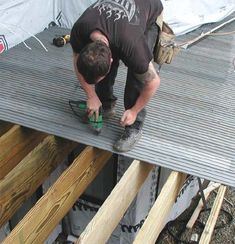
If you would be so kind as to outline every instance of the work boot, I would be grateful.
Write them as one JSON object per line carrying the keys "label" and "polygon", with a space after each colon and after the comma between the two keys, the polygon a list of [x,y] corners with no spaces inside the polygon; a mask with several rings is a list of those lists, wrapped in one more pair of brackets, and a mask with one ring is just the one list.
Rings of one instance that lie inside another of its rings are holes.
{"label": "work boot", "polygon": [[120,137],[115,143],[113,146],[113,148],[117,151],[122,152],[126,152],[134,148],[134,147],[140,139],[142,135],[142,132],[143,122],[137,121],[136,120],[134,124],[130,126],[126,126],[124,132]]}

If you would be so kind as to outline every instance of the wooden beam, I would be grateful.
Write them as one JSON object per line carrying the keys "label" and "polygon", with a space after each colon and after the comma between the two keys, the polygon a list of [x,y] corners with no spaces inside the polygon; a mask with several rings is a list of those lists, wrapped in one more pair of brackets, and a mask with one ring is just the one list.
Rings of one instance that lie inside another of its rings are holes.
{"label": "wooden beam", "polygon": [[47,192],[26,215],[23,219],[13,230],[3,242],[4,244],[12,243],[17,244],[39,243],[43,243],[48,237],[52,230],[56,227],[59,222],[72,207],[74,203],[102,168],[111,156],[112,154],[109,152],[90,147],[86,147],[82,153],[75,159],[73,163],[59,178]]}
{"label": "wooden beam", "polygon": [[226,186],[220,186],[219,190],[210,213],[210,215],[208,219],[205,227],[202,234],[200,239],[199,244],[209,244],[211,239],[216,222],[219,215],[219,214],[223,201],[226,190]]}
{"label": "wooden beam", "polygon": [[[202,199],[201,198],[191,217],[186,226],[188,229],[192,229],[196,221],[197,220],[200,213],[204,206]],[[205,200],[207,200],[211,192],[220,186],[220,184],[218,183],[213,183],[211,184],[207,187],[207,188],[203,190],[204,194]]]}
{"label": "wooden beam", "polygon": [[97,243],[106,243],[113,231],[118,224],[129,206],[135,197],[140,188],[147,177],[149,173],[154,166],[146,163],[135,160],[128,169],[113,190],[101,207],[95,216],[85,229],[76,243],[84,244]]}
{"label": "wooden beam", "polygon": [[13,125],[10,123],[3,121],[0,120],[0,137],[10,129]]}
{"label": "wooden beam", "polygon": [[133,243],[136,244],[140,244],[144,243],[153,244],[156,242],[157,238],[164,227],[167,218],[175,202],[177,196],[186,178],[186,174],[181,173],[177,172],[172,172],[169,177],[167,181],[164,185],[154,205],[150,211],[148,216]]}
{"label": "wooden beam", "polygon": [[69,153],[75,148],[77,144],[73,142],[63,139],[52,136],[49,136],[30,153],[5,177],[0,181],[0,227],[13,216],[14,213],[16,212],[26,199],[30,197],[36,190],[47,178],[50,174],[56,167],[59,163],[63,162]]}
{"label": "wooden beam", "polygon": [[26,155],[46,137],[46,134],[33,130],[16,125],[14,125],[11,129],[6,132],[1,138],[0,136],[0,180],[8,174]]}

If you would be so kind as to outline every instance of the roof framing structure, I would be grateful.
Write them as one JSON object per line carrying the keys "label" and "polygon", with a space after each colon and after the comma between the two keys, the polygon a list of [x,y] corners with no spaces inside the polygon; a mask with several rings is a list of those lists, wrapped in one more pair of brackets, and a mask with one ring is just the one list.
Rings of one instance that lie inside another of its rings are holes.
{"label": "roof framing structure", "polygon": [[[80,154],[76,155],[71,163],[30,210],[3,241],[4,244],[13,243],[41,243],[45,241],[53,230],[63,218],[79,197],[99,173],[106,164],[110,163],[112,153],[107,151],[89,146],[85,146],[65,139],[50,135],[42,134],[34,135],[37,140],[33,146],[28,144],[27,138],[23,141],[21,136],[19,141],[16,131],[28,134],[30,139],[36,131],[30,130],[23,127],[4,123],[0,120],[0,125],[5,128],[5,133],[2,129],[0,133],[0,145],[0,169],[7,161],[9,163],[8,154],[4,153],[8,147],[4,141],[8,141],[15,136],[17,146],[14,147],[15,155],[23,155],[20,152],[27,151],[23,157],[16,156],[16,164],[8,173],[2,174],[0,181],[0,228],[4,225],[21,206],[36,190],[40,184],[44,181],[57,165],[63,162],[64,158],[68,157],[73,150],[79,148]],[[76,243],[106,243],[148,176],[155,165],[134,160],[131,164],[93,218],[83,231],[79,238],[73,241]],[[162,229],[175,201],[181,192],[187,175],[182,173],[172,171],[151,209],[133,243],[155,243]],[[218,193],[206,225],[200,239],[200,243],[209,243],[216,223],[226,190],[226,186],[220,186]],[[103,231],[96,231],[102,226]]]}

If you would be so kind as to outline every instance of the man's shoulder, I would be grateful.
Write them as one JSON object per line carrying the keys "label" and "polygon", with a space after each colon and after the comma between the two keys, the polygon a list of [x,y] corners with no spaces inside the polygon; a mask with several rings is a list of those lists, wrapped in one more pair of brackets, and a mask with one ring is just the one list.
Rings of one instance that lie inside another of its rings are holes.
{"label": "man's shoulder", "polygon": [[121,47],[121,51],[122,57],[120,57],[127,67],[134,71],[133,72],[141,74],[145,72],[148,68],[149,63],[152,59],[152,55],[149,49],[146,38],[143,36],[139,36],[137,39],[133,38],[132,41],[130,40]]}

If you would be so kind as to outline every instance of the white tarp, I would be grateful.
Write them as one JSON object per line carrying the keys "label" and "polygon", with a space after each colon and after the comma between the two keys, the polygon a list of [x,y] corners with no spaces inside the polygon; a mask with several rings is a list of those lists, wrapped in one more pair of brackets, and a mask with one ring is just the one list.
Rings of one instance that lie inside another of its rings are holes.
{"label": "white tarp", "polygon": [[53,0],[0,0],[0,53],[4,51],[25,40],[31,36],[36,34],[42,31],[54,18],[54,5]]}
{"label": "white tarp", "polygon": [[184,34],[197,28],[203,24],[208,23],[216,22],[220,21],[235,11],[235,0],[176,0],[163,0],[164,10],[164,18],[168,24],[172,27],[176,35]]}
{"label": "white tarp", "polygon": [[[0,53],[8,49],[45,29],[53,21],[57,24],[63,27],[71,28],[73,24],[88,6],[92,4],[96,0],[69,0],[71,1],[57,0],[0,0]],[[230,14],[235,10],[235,0],[197,0],[162,0],[164,7],[164,15],[165,21],[169,23],[177,35],[180,35],[190,31],[205,23],[216,22],[221,20]]]}
{"label": "white tarp", "polygon": [[55,0],[54,12],[57,13],[58,13],[60,23],[62,27],[71,28],[73,24],[86,9],[89,6],[96,1],[94,0],[73,0],[67,1],[61,0],[57,0],[56,2]]}

